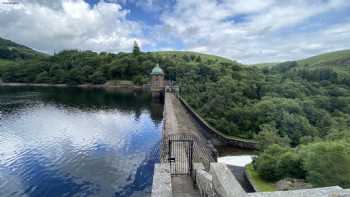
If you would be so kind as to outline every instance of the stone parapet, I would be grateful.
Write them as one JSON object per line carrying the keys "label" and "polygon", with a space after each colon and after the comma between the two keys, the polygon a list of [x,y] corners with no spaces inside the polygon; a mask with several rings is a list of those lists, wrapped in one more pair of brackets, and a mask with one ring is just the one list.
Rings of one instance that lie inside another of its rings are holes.
{"label": "stone parapet", "polygon": [[226,165],[221,163],[211,163],[210,168],[210,173],[212,176],[212,181],[214,190],[217,196],[222,197],[243,197],[247,196],[247,194],[243,189],[240,184],[234,176]]}
{"label": "stone parapet", "polygon": [[170,165],[167,163],[163,163],[161,164],[156,164],[154,170],[153,182],[152,187],[152,197],[172,197],[171,175],[170,170]]}

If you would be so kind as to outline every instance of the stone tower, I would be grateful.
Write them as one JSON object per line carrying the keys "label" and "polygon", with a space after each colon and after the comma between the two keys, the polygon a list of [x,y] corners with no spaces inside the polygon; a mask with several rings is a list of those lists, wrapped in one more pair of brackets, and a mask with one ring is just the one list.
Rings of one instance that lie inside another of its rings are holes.
{"label": "stone tower", "polygon": [[151,87],[152,94],[161,94],[164,90],[165,85],[164,80],[164,73],[162,69],[160,67],[158,63],[157,66],[152,69],[151,76],[152,80]]}

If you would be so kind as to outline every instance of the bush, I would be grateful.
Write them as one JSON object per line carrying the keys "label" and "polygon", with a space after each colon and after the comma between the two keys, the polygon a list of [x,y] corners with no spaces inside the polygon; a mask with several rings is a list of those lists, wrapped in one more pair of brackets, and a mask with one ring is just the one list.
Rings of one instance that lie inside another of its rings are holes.
{"label": "bush", "polygon": [[281,155],[279,163],[279,168],[283,177],[301,178],[305,178],[305,172],[303,168],[302,167],[302,161],[300,157],[296,151],[291,150],[286,152]]}
{"label": "bush", "polygon": [[316,186],[329,186],[338,185],[346,188],[350,187],[350,143],[345,141],[328,141],[324,142],[319,142],[306,145],[302,146],[301,151],[301,157],[303,161],[303,167],[307,172],[306,177],[309,182]]}
{"label": "bush", "polygon": [[279,145],[275,144],[270,146],[262,153],[258,157],[255,162],[256,169],[260,176],[264,179],[270,181],[277,181],[284,178],[288,177],[295,178],[302,178],[305,176],[305,172],[301,167],[301,160],[296,151],[288,147],[283,147]]}

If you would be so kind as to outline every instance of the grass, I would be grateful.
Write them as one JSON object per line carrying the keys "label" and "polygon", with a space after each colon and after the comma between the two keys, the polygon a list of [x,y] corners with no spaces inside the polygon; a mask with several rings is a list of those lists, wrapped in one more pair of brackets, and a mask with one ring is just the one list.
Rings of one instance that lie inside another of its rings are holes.
{"label": "grass", "polygon": [[[350,60],[350,49],[348,50],[344,50],[331,52],[318,55],[303,59],[297,61],[300,67],[301,66],[308,65],[308,67],[319,67],[321,66],[326,67],[331,66],[333,67],[340,66],[342,70],[344,67],[342,63],[346,60]],[[280,63],[275,62],[275,63],[270,62],[272,63],[260,63],[247,65],[247,66],[261,68],[270,68],[278,65]]]}
{"label": "grass", "polygon": [[224,62],[233,62],[233,60],[226,58],[214,55],[201,53],[188,51],[161,51],[157,52],[154,52],[154,53],[162,55],[175,55],[179,56],[190,55],[194,55],[198,56],[199,55],[202,59],[207,60],[218,60]]}
{"label": "grass", "polygon": [[271,182],[268,182],[262,179],[254,169],[252,164],[249,164],[247,167],[247,172],[250,179],[258,190],[260,191],[258,192],[267,192],[276,191],[275,183]]}
{"label": "grass", "polygon": [[326,53],[308,58],[301,60],[298,61],[299,64],[304,65],[302,64],[307,64],[311,66],[314,65],[320,65],[332,63],[334,64],[335,63],[338,61],[345,60],[349,60],[350,58],[350,50],[341,50],[343,51],[338,51],[327,53]]}

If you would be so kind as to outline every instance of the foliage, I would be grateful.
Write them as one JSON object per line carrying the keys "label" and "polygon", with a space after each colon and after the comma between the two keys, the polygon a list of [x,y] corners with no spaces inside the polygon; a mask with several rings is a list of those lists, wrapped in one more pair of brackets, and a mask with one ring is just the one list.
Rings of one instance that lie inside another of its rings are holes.
{"label": "foliage", "polygon": [[0,59],[11,60],[19,60],[36,58],[40,58],[45,56],[45,55],[39,52],[33,50],[25,46],[21,45],[20,45],[9,40],[4,39],[0,38]]}
{"label": "foliage", "polygon": [[300,155],[303,159],[303,166],[307,172],[307,180],[316,186],[323,186],[338,185],[345,188],[350,188],[350,143],[341,140],[339,141],[327,141],[319,142],[302,146]]}
{"label": "foliage", "polygon": [[286,147],[282,147],[276,144],[269,146],[264,152],[263,151],[255,161],[256,170],[263,179],[270,181],[277,181],[284,178],[288,177],[297,178],[302,178],[306,175],[303,169],[302,170],[301,159],[299,155],[298,155],[296,151],[290,148]]}
{"label": "foliage", "polygon": [[137,42],[135,40],[132,53],[135,55],[139,55],[141,52],[140,47],[139,47]]}
{"label": "foliage", "polygon": [[258,143],[258,147],[256,147],[260,150],[263,150],[273,144],[277,144],[283,146],[289,146],[290,142],[290,140],[287,136],[281,137],[282,136],[278,135],[278,131],[274,125],[264,124],[261,126],[261,130],[259,133],[255,138]]}

